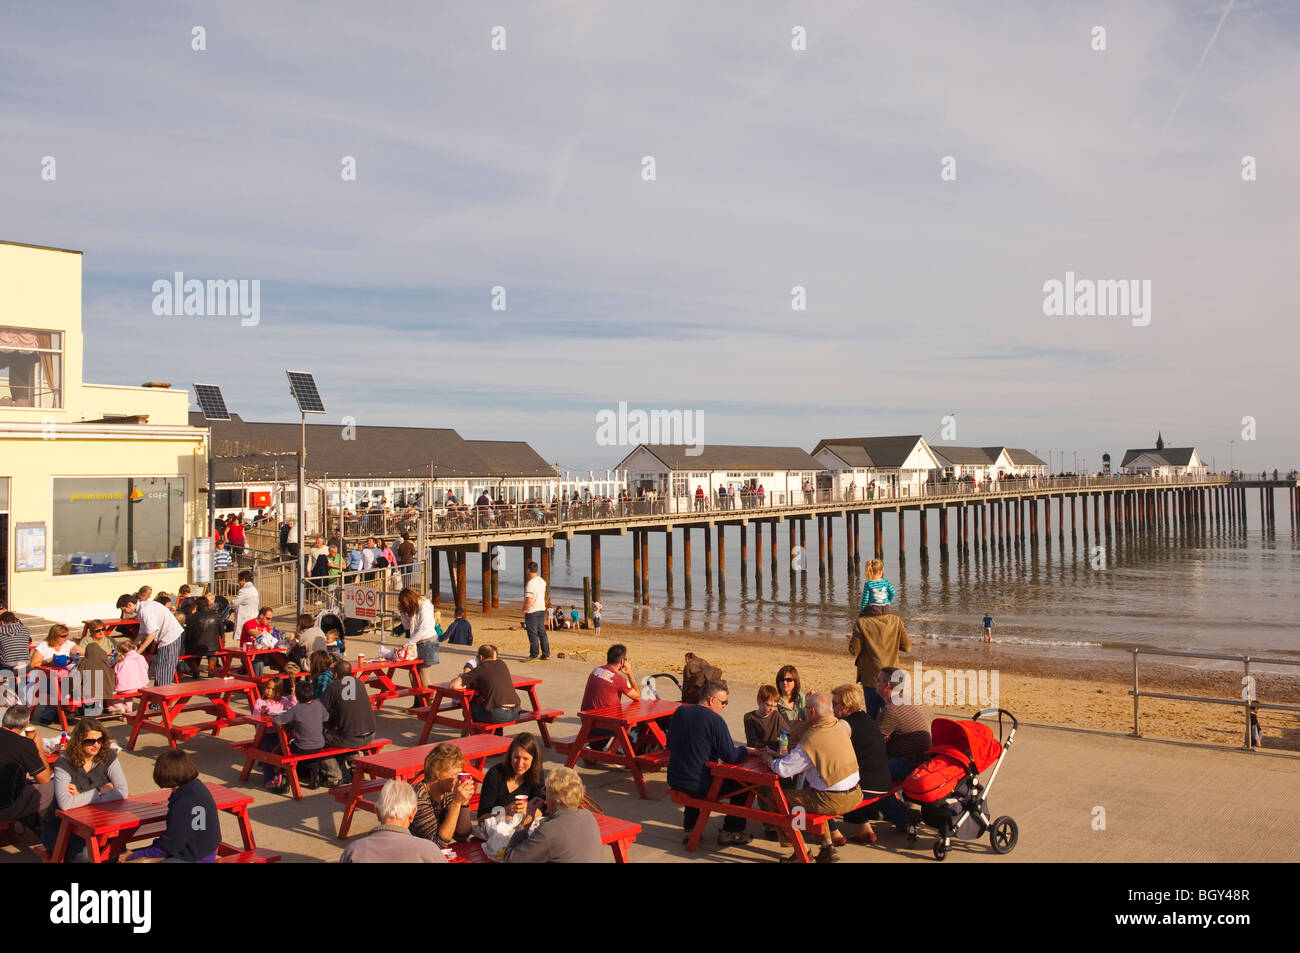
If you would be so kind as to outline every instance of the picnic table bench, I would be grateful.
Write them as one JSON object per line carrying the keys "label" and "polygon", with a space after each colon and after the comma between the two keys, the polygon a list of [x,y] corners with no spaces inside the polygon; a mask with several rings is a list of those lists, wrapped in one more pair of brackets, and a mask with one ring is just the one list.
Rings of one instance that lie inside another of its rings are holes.
{"label": "picnic table bench", "polygon": [[[437,744],[428,744],[409,748],[393,748],[356,759],[352,783],[331,788],[331,796],[345,806],[339,826],[338,839],[346,839],[356,810],[360,809],[375,813],[374,798],[387,780],[398,779],[414,785],[423,780],[425,759]],[[486,759],[507,752],[511,743],[510,739],[490,734],[481,734],[452,739],[446,742],[458,748],[464,754],[468,772],[478,781],[482,780]],[[474,810],[477,806],[477,794],[469,807]]]}
{"label": "picnic table bench", "polygon": [[[553,747],[548,726],[564,713],[560,709],[541,709],[535,687],[541,683],[541,679],[512,675],[512,684],[516,690],[524,690],[531,708],[520,707],[517,720],[503,723],[480,723],[473,720],[470,702],[472,689],[452,689],[450,681],[432,686],[433,697],[429,705],[412,707],[411,713],[425,720],[418,744],[425,744],[434,725],[448,727],[461,731],[465,735],[495,731],[498,729],[536,722],[545,747]],[[458,713],[460,717],[454,717],[445,713]]]}
{"label": "picnic table bench", "polygon": [[[615,863],[628,863],[628,849],[642,829],[640,824],[615,818],[602,814],[593,812],[600,828],[601,840],[603,844],[611,847]],[[476,839],[454,843],[450,849],[456,856],[448,860],[452,863],[487,863],[492,862],[484,852],[482,842]]]}
{"label": "picnic table bench", "polygon": [[[133,729],[126,748],[134,752],[137,739],[142,730],[167,736],[170,747],[176,748],[178,741],[186,741],[199,733],[210,730],[218,737],[222,728],[245,722],[246,716],[236,715],[230,706],[230,696],[238,694],[246,695],[251,710],[257,699],[257,685],[250,679],[239,677],[227,677],[192,680],[164,686],[145,687],[139,690],[139,707],[132,723]],[[204,711],[214,715],[213,720],[197,724],[177,725],[174,720],[185,711]],[[210,701],[197,705],[191,705],[192,698],[205,697]],[[150,713],[154,705],[159,709],[156,715]]]}
{"label": "picnic table bench", "polygon": [[[828,821],[840,815],[815,814],[806,812],[793,813],[780,784],[781,778],[771,770],[768,761],[759,756],[750,755],[738,765],[710,761],[707,766],[713,778],[707,795],[700,799],[685,792],[672,790],[669,796],[674,803],[698,809],[699,815],[685,848],[692,853],[697,848],[703,836],[710,813],[724,814],[762,822],[783,829],[801,863],[810,863],[810,857],[801,833],[806,830],[823,832]],[[863,799],[853,810],[869,805],[888,795],[880,795]],[[722,795],[721,787],[728,780],[737,782],[740,786]],[[743,802],[731,804],[730,799],[743,796]],[[761,800],[762,808],[754,805],[755,799]]]}
{"label": "picnic table bench", "polygon": [[[368,687],[378,689],[370,698],[373,709],[380,712],[385,702],[404,697],[414,697],[417,709],[434,695],[434,689],[424,686],[420,670],[424,664],[420,659],[400,660],[388,660],[377,658],[367,658],[352,664],[352,675],[363,680]],[[409,687],[399,687],[394,680],[395,675],[402,670],[406,670],[409,680]]]}
{"label": "picnic table bench", "polygon": [[[91,863],[104,862],[126,848],[128,844],[156,838],[165,828],[169,790],[162,789],[126,798],[57,812],[62,823],[53,853],[41,858],[51,863],[61,863],[66,859],[67,847],[73,835],[84,838]],[[248,807],[253,803],[253,797],[216,784],[204,782],[219,811],[231,814],[238,821],[243,847],[222,843],[218,848],[218,862],[274,862],[280,859],[278,854],[256,848]]]}
{"label": "picnic table bench", "polygon": [[[641,798],[649,798],[642,772],[660,770],[666,767],[669,757],[666,735],[660,722],[671,717],[681,703],[661,700],[631,702],[627,705],[618,704],[578,712],[582,727],[575,738],[556,740],[556,751],[567,755],[566,766],[573,767],[579,759],[623,766],[631,772]],[[608,742],[603,751],[589,747],[590,741],[607,738]],[[635,744],[631,740],[629,730],[643,725],[640,736]],[[592,732],[610,732],[593,739]]]}
{"label": "picnic table bench", "polygon": [[[319,750],[302,753],[291,750],[288,732],[284,726],[276,724],[270,717],[242,716],[238,719],[241,723],[255,724],[257,728],[255,736],[251,741],[237,743],[234,747],[244,752],[245,762],[239,779],[247,782],[255,763],[268,764],[287,773],[294,799],[300,801],[303,797],[301,785],[297,771],[298,764],[353,754],[371,754],[390,744],[392,740],[383,738],[373,738],[364,745],[353,748],[333,747],[327,746]],[[274,730],[278,736],[275,750],[262,750],[259,745],[269,730]]]}

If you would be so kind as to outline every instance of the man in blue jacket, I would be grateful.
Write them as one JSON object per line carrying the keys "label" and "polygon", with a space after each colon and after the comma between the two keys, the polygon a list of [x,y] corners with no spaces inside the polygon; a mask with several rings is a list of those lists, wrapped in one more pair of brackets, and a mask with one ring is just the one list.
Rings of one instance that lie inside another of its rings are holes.
{"label": "man in blue jacket", "polygon": [[[701,799],[708,795],[712,777],[706,765],[713,760],[737,765],[755,751],[734,743],[721,713],[728,703],[728,687],[724,681],[711,681],[701,688],[699,704],[680,706],[673,715],[667,738],[670,755],[667,771],[668,787]],[[720,845],[747,844],[751,838],[745,832],[746,822],[744,818],[726,815],[717,839]],[[699,809],[685,805],[683,816],[683,826],[688,838],[698,819]],[[729,781],[723,784],[719,794],[724,795],[740,786]]]}

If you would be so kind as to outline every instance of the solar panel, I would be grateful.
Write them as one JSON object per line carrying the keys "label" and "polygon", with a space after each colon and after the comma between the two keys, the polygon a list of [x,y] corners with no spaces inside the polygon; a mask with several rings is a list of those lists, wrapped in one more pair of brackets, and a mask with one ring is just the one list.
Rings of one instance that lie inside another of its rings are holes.
{"label": "solar panel", "polygon": [[227,421],[231,419],[219,386],[204,384],[194,384],[195,397],[202,413],[207,421]]}
{"label": "solar panel", "polygon": [[325,409],[312,374],[303,372],[286,371],[291,385],[291,392],[298,404],[301,413],[326,413]]}

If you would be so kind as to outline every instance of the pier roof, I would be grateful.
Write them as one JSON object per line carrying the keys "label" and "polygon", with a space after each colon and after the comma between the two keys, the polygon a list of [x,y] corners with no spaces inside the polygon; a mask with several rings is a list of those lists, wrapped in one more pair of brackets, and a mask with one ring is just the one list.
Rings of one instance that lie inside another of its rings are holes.
{"label": "pier roof", "polygon": [[827,447],[843,459],[841,448],[852,446],[860,448],[867,454],[871,466],[881,469],[899,469],[923,440],[922,435],[912,435],[877,437],[835,438],[821,440],[814,449],[813,455]]}
{"label": "pier roof", "polygon": [[1021,466],[1047,466],[1047,463],[1028,450],[1021,448],[1006,448],[1008,455],[1014,465]]}
{"label": "pier roof", "polygon": [[952,465],[966,465],[983,466],[993,464],[1002,448],[965,447],[953,446],[945,444],[931,445],[931,448],[941,462]]}
{"label": "pier roof", "polygon": [[[618,465],[623,468],[634,453],[642,449],[652,454],[670,470],[700,471],[753,470],[784,470],[821,471],[825,467],[818,461],[799,447],[748,446],[707,444],[699,448],[684,444],[664,445],[641,444]],[[698,450],[698,455],[690,455],[690,450]]]}
{"label": "pier roof", "polygon": [[[315,478],[327,473],[330,478],[367,478],[402,475],[417,479],[430,477],[431,466],[433,478],[554,475],[554,471],[525,443],[506,441],[465,441],[454,429],[383,426],[360,426],[345,428],[335,424],[307,424],[306,433],[308,474]],[[297,466],[295,456],[302,436],[300,423],[262,423],[243,420],[237,413],[228,421],[205,421],[201,413],[190,413],[191,426],[211,427],[215,477],[217,483],[260,481]],[[539,461],[544,473],[536,473]]]}
{"label": "pier roof", "polygon": [[1179,448],[1164,447],[1160,449],[1151,448],[1145,449],[1130,449],[1126,451],[1121,467],[1128,467],[1132,461],[1144,455],[1148,455],[1164,461],[1165,465],[1179,467],[1192,466],[1195,449],[1191,447]]}

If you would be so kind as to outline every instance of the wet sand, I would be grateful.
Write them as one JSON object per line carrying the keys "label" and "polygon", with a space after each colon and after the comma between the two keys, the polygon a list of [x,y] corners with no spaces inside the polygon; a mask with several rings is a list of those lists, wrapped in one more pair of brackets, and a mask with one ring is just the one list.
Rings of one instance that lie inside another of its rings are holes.
{"label": "wet sand", "polygon": [[[953,643],[915,639],[912,652],[900,656],[900,666],[912,673],[919,661],[925,670],[942,669],[997,671],[999,705],[1027,723],[1127,733],[1133,730],[1132,660],[1119,652],[1077,658],[1036,654],[1031,647],[967,642]],[[593,664],[603,664],[606,648],[617,641],[627,645],[636,676],[664,672],[680,677],[685,652],[692,651],[722,669],[727,679],[742,684],[771,684],[780,665],[793,664],[798,668],[804,690],[827,689],[856,678],[846,639],[802,633],[797,641],[767,630],[708,634],[603,623],[599,635],[590,629],[551,632],[552,653],[583,654]],[[1140,705],[1141,734],[1148,737],[1241,746],[1246,732],[1243,706],[1143,698]],[[1223,699],[1241,699],[1241,669],[1208,670],[1141,660],[1140,690]],[[491,640],[509,655],[527,655],[527,641],[516,614],[503,609],[486,616],[474,608],[468,614],[478,643]],[[1259,714],[1266,748],[1300,751],[1300,721],[1295,713],[1264,711]],[[1256,695],[1264,703],[1300,705],[1300,676],[1257,673]],[[677,697],[670,682],[667,697]],[[750,699],[737,699],[748,708]],[[444,625],[451,613],[443,611]]]}

